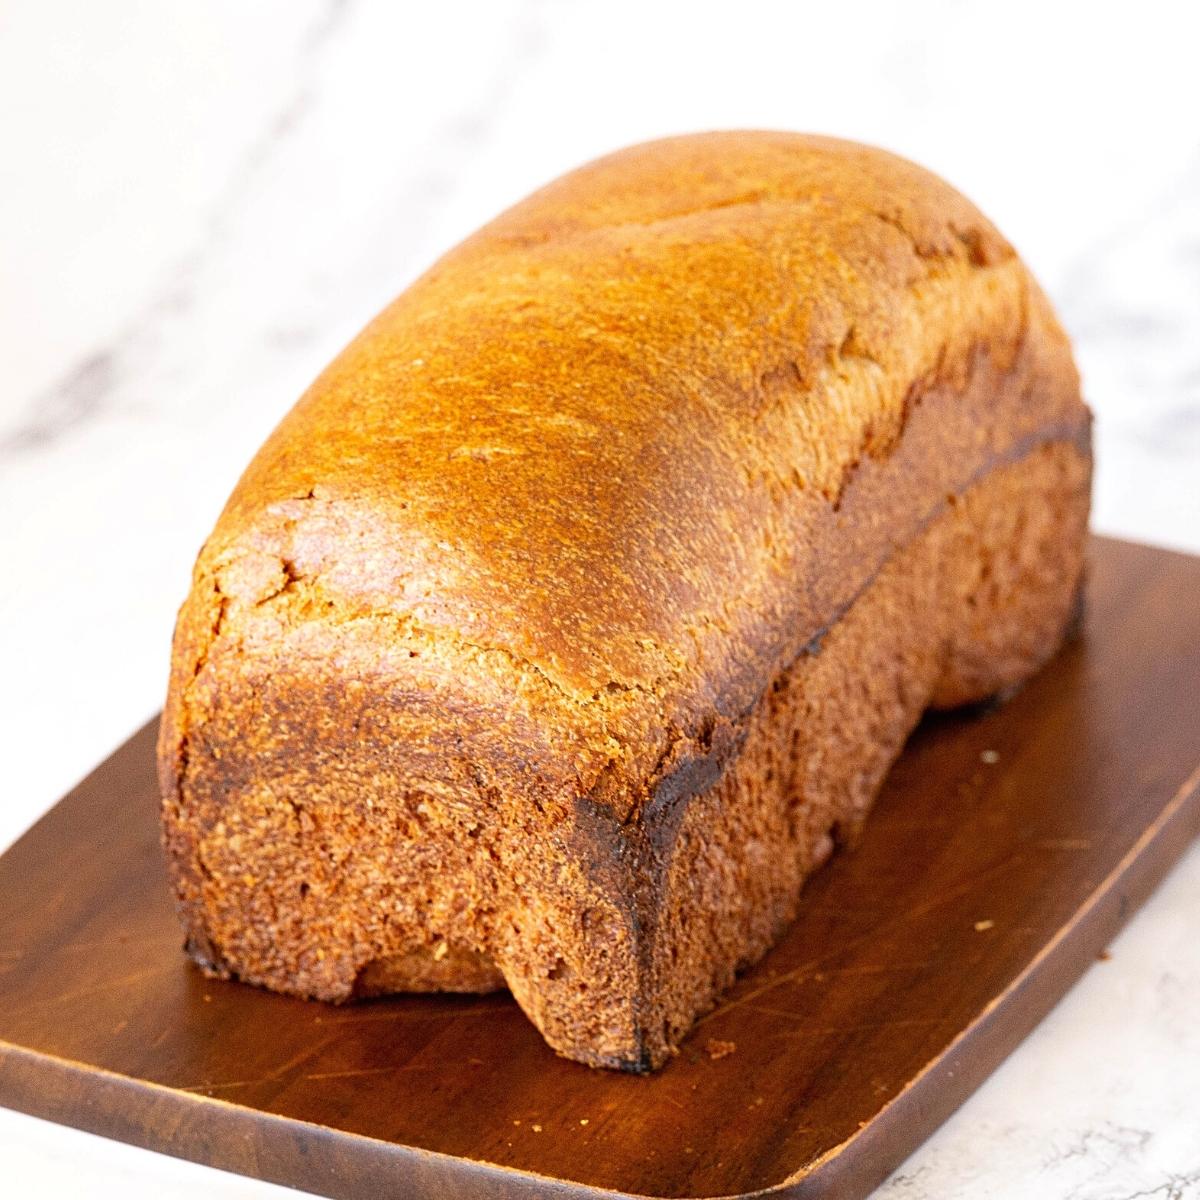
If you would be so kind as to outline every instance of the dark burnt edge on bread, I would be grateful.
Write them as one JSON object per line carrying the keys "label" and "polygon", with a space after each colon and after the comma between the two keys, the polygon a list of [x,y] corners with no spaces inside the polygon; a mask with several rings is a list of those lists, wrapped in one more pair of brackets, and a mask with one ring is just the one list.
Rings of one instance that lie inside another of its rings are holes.
{"label": "dark burnt edge on bread", "polygon": [[[637,894],[644,902],[656,892],[668,852],[687,804],[712,787],[740,753],[749,719],[767,691],[774,690],[799,659],[819,654],[826,636],[869,588],[891,560],[891,555],[878,564],[846,603],[793,655],[784,662],[760,694],[748,705],[732,715],[718,714],[706,716],[701,733],[684,743],[675,743],[669,765],[648,784],[649,797],[645,805],[623,823],[631,836],[627,846],[635,877],[647,883]],[[964,481],[954,499],[997,468],[1018,463],[1040,448],[1057,443],[1071,444],[1083,454],[1090,454],[1092,417],[1086,412],[1077,424],[1057,426],[1029,436],[980,466]],[[1024,679],[972,704],[964,715],[988,711],[1006,702],[1026,684]],[[653,1071],[656,1065],[643,1041],[636,1057],[611,1064],[625,1071],[641,1074]],[[1085,601],[1085,588],[1082,579],[1076,588],[1063,637],[1068,637],[1078,629]],[[951,506],[950,496],[935,504],[918,524],[914,537],[920,535]],[[860,832],[841,829],[836,823],[830,831],[838,848],[852,848]],[[604,818],[605,810],[583,798],[576,799],[576,809],[586,808],[592,818]],[[637,903],[632,916],[639,933],[655,924],[640,914]],[[641,946],[644,970],[654,943],[643,940]],[[720,1002],[716,996],[697,1018]]]}

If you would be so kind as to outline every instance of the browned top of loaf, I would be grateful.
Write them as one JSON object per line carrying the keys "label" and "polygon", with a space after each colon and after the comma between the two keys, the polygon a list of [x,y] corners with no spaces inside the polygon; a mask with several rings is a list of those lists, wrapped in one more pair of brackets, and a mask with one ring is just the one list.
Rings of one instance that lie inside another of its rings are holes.
{"label": "browned top of loaf", "polygon": [[564,757],[580,792],[601,787],[619,809],[633,805],[626,786],[664,759],[670,737],[693,737],[715,709],[743,708],[768,682],[786,648],[799,646],[837,615],[812,601],[805,581],[834,568],[846,576],[833,591],[849,598],[864,582],[853,564],[833,566],[806,557],[805,521],[833,505],[859,461],[884,459],[901,436],[916,380],[954,378],[981,344],[1003,365],[1028,338],[1075,394],[1074,373],[1062,331],[1009,245],[969,202],[931,174],[893,155],[842,141],[780,133],[715,133],[641,145],[590,164],[536,192],[449,253],[362,331],[287,416],[244,474],[197,566],[196,591],[221,596],[221,619],[185,612],[178,669],[189,679],[211,639],[266,603],[275,613],[272,637],[300,623],[323,622],[333,646],[338,622],[378,619],[381,638],[419,645],[424,672],[432,659],[451,686],[477,687],[499,722],[532,715]]}

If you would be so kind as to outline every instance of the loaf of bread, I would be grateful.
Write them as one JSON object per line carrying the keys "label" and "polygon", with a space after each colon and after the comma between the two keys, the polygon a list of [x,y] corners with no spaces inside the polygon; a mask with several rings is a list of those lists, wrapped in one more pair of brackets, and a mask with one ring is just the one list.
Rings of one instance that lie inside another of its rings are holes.
{"label": "loaf of bread", "polygon": [[554,1050],[588,1064],[644,1071],[662,1063],[740,969],[760,958],[794,916],[804,878],[859,831],[882,779],[924,710],[982,700],[1017,686],[1052,655],[1069,625],[1080,586],[1090,483],[1090,423],[1067,341],[1042,292],[994,226],[949,186],[905,160],[849,142],[780,133],[719,133],[644,144],[595,162],[543,188],[447,254],[361,333],[297,403],[248,467],[200,556],[177,629],[159,750],[165,839],[190,953],[209,972],[328,1002],[395,991],[483,991],[507,986]]}

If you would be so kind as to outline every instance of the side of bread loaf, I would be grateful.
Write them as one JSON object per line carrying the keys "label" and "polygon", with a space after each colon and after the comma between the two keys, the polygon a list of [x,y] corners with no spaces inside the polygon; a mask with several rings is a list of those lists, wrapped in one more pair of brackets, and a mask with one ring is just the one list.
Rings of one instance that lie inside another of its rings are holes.
{"label": "side of bread loaf", "polygon": [[438,263],[354,340],[287,417],[247,470],[201,555],[178,625],[160,747],[166,843],[191,951],[209,970],[328,1001],[393,990],[484,990],[507,985],[555,1049],[588,1063],[641,1069],[659,1064],[741,967],[761,955],[793,914],[803,877],[860,827],[881,779],[925,707],[981,699],[1021,683],[1059,644],[1080,584],[1090,478],[1090,427],[1067,342],[1037,285],[991,224],[947,185],[899,158],[848,143],[784,134],[712,134],[637,147],[569,174],[503,215]]}

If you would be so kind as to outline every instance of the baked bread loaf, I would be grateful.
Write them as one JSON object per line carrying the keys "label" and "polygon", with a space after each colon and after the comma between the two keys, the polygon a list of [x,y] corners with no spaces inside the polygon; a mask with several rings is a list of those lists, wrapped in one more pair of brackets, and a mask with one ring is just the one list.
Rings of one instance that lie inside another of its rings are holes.
{"label": "baked bread loaf", "polygon": [[588,1064],[642,1070],[660,1065],[741,968],[761,957],[793,917],[804,877],[859,831],[882,778],[924,710],[990,698],[1021,683],[1056,650],[1080,589],[1090,481],[1090,421],[1066,339],[1036,283],[994,227],[947,184],[899,157],[843,141],[779,133],[717,133],[641,145],[590,164],[545,187],[451,251],[366,328],[291,411],[248,467],[202,552],[178,623],[159,750],[165,839],[190,953],[209,972],[328,1002],[399,990],[482,991],[507,986],[555,1050]]}

